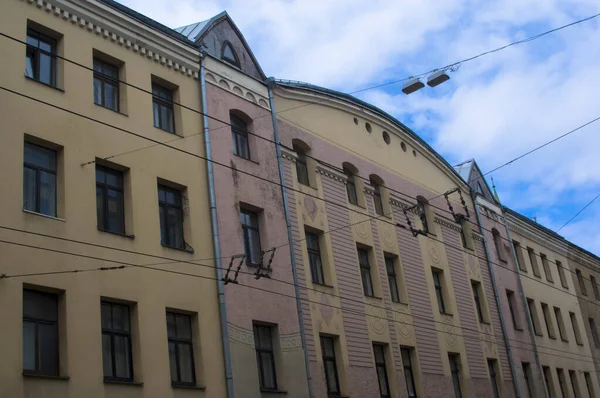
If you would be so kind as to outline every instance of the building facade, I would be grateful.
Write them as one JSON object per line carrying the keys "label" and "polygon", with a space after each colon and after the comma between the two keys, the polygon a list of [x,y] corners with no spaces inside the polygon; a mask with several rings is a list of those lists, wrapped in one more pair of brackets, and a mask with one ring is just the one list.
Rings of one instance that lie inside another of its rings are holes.
{"label": "building facade", "polygon": [[[199,51],[181,36],[160,25],[132,17],[101,1],[12,1],[2,2],[0,51],[3,61],[0,87],[0,155],[3,209],[0,236],[0,312],[2,316],[0,351],[0,397],[183,397],[195,392],[215,398],[226,396],[219,313],[213,249],[211,244],[206,170],[204,142],[190,137],[202,129],[202,117],[175,105],[173,101],[200,110]],[[170,140],[172,148],[153,144]],[[202,266],[189,260],[202,257]]]}

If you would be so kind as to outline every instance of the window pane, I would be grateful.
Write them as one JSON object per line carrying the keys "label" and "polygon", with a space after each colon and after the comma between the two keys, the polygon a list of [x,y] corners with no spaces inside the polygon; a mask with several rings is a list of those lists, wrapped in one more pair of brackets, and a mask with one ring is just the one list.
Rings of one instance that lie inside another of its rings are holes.
{"label": "window pane", "polygon": [[238,133],[238,156],[248,159],[249,157],[248,139],[246,135],[239,135]]}
{"label": "window pane", "polygon": [[160,128],[160,106],[158,103],[154,102],[153,105],[153,114],[154,126]]}
{"label": "window pane", "polygon": [[52,84],[52,61],[53,63],[52,57],[44,53],[39,53],[39,80],[44,83],[48,84]]}
{"label": "window pane", "polygon": [[103,364],[103,371],[105,377],[113,377],[114,375],[112,369],[112,350],[111,335],[102,334],[102,342]]}
{"label": "window pane", "polygon": [[322,340],[323,344],[323,348],[324,354],[328,357],[335,357],[335,352],[334,348],[333,339],[331,338],[323,338]]}
{"label": "window pane", "polygon": [[160,227],[161,239],[161,244],[166,245],[168,245],[167,236],[167,224],[165,210],[163,206],[159,206]]}
{"label": "window pane", "polygon": [[23,205],[24,209],[32,211],[36,211],[37,186],[36,181],[36,171],[26,167],[24,167],[23,194]]}
{"label": "window pane", "polygon": [[260,264],[261,250],[259,231],[248,230],[248,239],[250,254],[250,259],[252,263],[256,264]]}
{"label": "window pane", "polygon": [[113,318],[112,330],[117,331],[125,331],[125,332],[129,331],[129,311],[128,307],[124,305],[112,304],[112,320]]}
{"label": "window pane", "polygon": [[258,347],[264,349],[271,349],[272,345],[270,329],[268,326],[259,326],[257,327],[258,335]]}
{"label": "window pane", "polygon": [[49,321],[57,321],[57,298],[55,295],[29,290],[23,290],[23,317]]}
{"label": "window pane", "polygon": [[114,335],[113,340],[115,345],[114,349],[115,355],[115,365],[116,377],[125,378],[131,378],[130,369],[129,342],[129,338],[124,336],[118,336]]}
{"label": "window pane", "polygon": [[41,147],[33,144],[25,143],[24,150],[24,155],[25,163],[28,163],[38,167],[44,168],[52,171],[56,171],[56,152],[52,150]]}
{"label": "window pane", "polygon": [[264,352],[259,353],[262,366],[263,373],[264,387],[270,389],[276,389],[275,372],[272,354]]}
{"label": "window pane", "polygon": [[181,214],[180,209],[169,207],[167,214],[168,227],[169,231],[168,242],[171,245],[175,247],[183,247],[182,225]]}
{"label": "window pane", "polygon": [[105,107],[109,108],[113,110],[117,110],[118,108],[118,92],[115,86],[105,83],[104,86],[105,94],[104,103]]}
{"label": "window pane", "polygon": [[39,47],[39,42],[37,38],[37,32],[29,32],[27,36],[26,43],[36,48]]}
{"label": "window pane", "polygon": [[26,321],[23,321],[23,369],[28,370],[35,370],[36,365],[35,338],[35,323]]}
{"label": "window pane", "polygon": [[39,48],[44,51],[52,53],[52,45],[51,43],[40,40],[39,43]]}
{"label": "window pane", "polygon": [[52,216],[56,216],[56,175],[48,173],[44,171],[40,171],[40,213]]}
{"label": "window pane", "polygon": [[178,344],[179,361],[180,369],[180,381],[186,383],[194,383],[193,366],[193,357],[191,345],[185,344]]}
{"label": "window pane", "polygon": [[186,315],[176,315],[177,336],[178,338],[191,339],[191,324],[190,317]]}
{"label": "window pane", "polygon": [[161,113],[161,123],[162,121],[160,128],[167,131],[172,132],[172,126],[173,122],[172,115],[172,110],[162,105],[160,109]]}
{"label": "window pane", "polygon": [[123,226],[123,194],[120,192],[108,189],[108,194],[107,200],[108,210],[108,225],[106,226],[109,231],[115,232],[124,233]]}
{"label": "window pane", "polygon": [[412,369],[406,369],[405,372],[405,377],[407,385],[407,390],[409,394],[409,397],[416,397],[416,389],[414,383],[414,378],[412,373]]}
{"label": "window pane", "polygon": [[102,230],[106,229],[104,216],[105,212],[104,205],[104,189],[101,187],[96,187],[97,212],[97,227]]}
{"label": "window pane", "polygon": [[327,385],[329,393],[339,393],[339,387],[337,381],[336,374],[337,370],[336,367],[335,362],[331,361],[325,361],[325,369]]}
{"label": "window pane", "polygon": [[58,332],[56,324],[37,323],[38,331],[39,359],[39,370],[45,374],[52,375],[58,374]]}
{"label": "window pane", "polygon": [[377,366],[377,371],[380,389],[381,395],[384,396],[389,396],[389,394],[386,376],[386,371],[384,366]]}
{"label": "window pane", "polygon": [[176,332],[175,319],[175,315],[173,314],[167,314],[167,328],[168,336],[169,338],[177,336]]}
{"label": "window pane", "polygon": [[28,50],[26,57],[26,69],[25,73],[27,77],[35,78],[34,77],[34,66],[35,60],[34,55],[30,52]]}
{"label": "window pane", "polygon": [[171,380],[176,382],[180,381],[177,374],[177,369],[176,344],[172,342],[169,342],[168,346],[169,350],[169,358],[170,368]]}

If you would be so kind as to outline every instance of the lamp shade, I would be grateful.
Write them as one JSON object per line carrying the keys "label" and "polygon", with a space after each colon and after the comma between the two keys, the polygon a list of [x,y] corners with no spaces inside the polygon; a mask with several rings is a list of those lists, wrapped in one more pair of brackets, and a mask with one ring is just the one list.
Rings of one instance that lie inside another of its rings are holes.
{"label": "lamp shade", "polygon": [[420,80],[419,78],[410,78],[403,86],[402,91],[406,94],[410,94],[424,87],[424,85]]}

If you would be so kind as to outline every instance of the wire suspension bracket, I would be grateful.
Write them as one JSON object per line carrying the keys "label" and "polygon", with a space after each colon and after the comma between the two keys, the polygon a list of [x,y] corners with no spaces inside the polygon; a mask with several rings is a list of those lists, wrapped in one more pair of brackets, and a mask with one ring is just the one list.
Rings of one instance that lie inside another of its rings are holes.
{"label": "wire suspension bracket", "polygon": [[[271,248],[262,250],[261,253],[261,257],[256,272],[254,273],[256,281],[262,277],[269,278],[271,277],[272,269],[271,265],[273,261],[275,253],[277,248],[272,246]],[[267,263],[265,266],[264,260],[266,256],[270,256]]]}
{"label": "wire suspension bracket", "polygon": [[[461,223],[465,218],[468,219],[470,218],[470,215],[468,207],[460,189],[458,187],[444,193],[444,196],[447,202],[448,207],[456,223]],[[458,192],[465,214],[456,214],[450,201],[449,196],[456,192]]]}

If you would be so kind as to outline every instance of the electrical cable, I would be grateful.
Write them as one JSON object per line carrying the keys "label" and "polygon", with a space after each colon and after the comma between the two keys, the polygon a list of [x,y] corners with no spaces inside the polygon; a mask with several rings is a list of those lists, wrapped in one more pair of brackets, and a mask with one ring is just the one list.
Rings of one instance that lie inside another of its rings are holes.
{"label": "electrical cable", "polygon": [[[0,240],[0,243],[10,244],[23,247],[68,255],[105,262],[119,264],[119,266],[113,267],[102,267],[90,269],[81,269],[50,272],[33,273],[9,275],[1,274],[0,279],[18,278],[36,276],[45,276],[55,274],[78,273],[83,272],[120,270],[131,267],[138,267],[147,270],[151,270],[204,279],[217,281],[217,278],[183,272],[152,267],[144,265],[115,260],[108,260],[103,258],[75,253],[16,242]],[[391,318],[368,314],[364,312],[335,306],[335,305],[312,301],[309,299],[299,298],[300,300],[315,304],[326,306],[348,313],[381,319],[390,322],[404,324],[412,327],[416,329],[416,325]],[[499,344],[494,341],[489,341],[479,337],[471,337],[468,335],[442,330],[420,326],[420,330],[427,330],[444,333],[457,336],[467,340],[481,341]],[[297,299],[294,296],[260,287],[241,284],[237,285],[289,298]],[[490,336],[495,338],[498,336],[473,329],[467,329],[461,326],[451,325],[452,328],[463,330]],[[581,358],[579,354],[557,349],[550,347],[540,346],[543,348],[567,353],[571,355],[576,355]],[[445,326],[451,326],[442,322],[429,318],[421,318],[434,323],[439,323]],[[572,360],[576,359],[554,354],[544,353],[544,354]],[[407,314],[385,308],[386,310],[405,315]],[[512,339],[508,339],[523,344],[532,344]],[[534,351],[523,347],[518,348],[523,350]],[[594,361],[579,361],[594,364]],[[600,359],[594,357],[582,356],[587,358]],[[408,315],[414,318],[414,315]]]}
{"label": "electrical cable", "polygon": [[598,199],[599,196],[600,198],[600,193],[597,195],[580,210],[573,216],[564,224],[559,228],[556,231],[557,233],[565,227],[572,221],[587,208]]}

